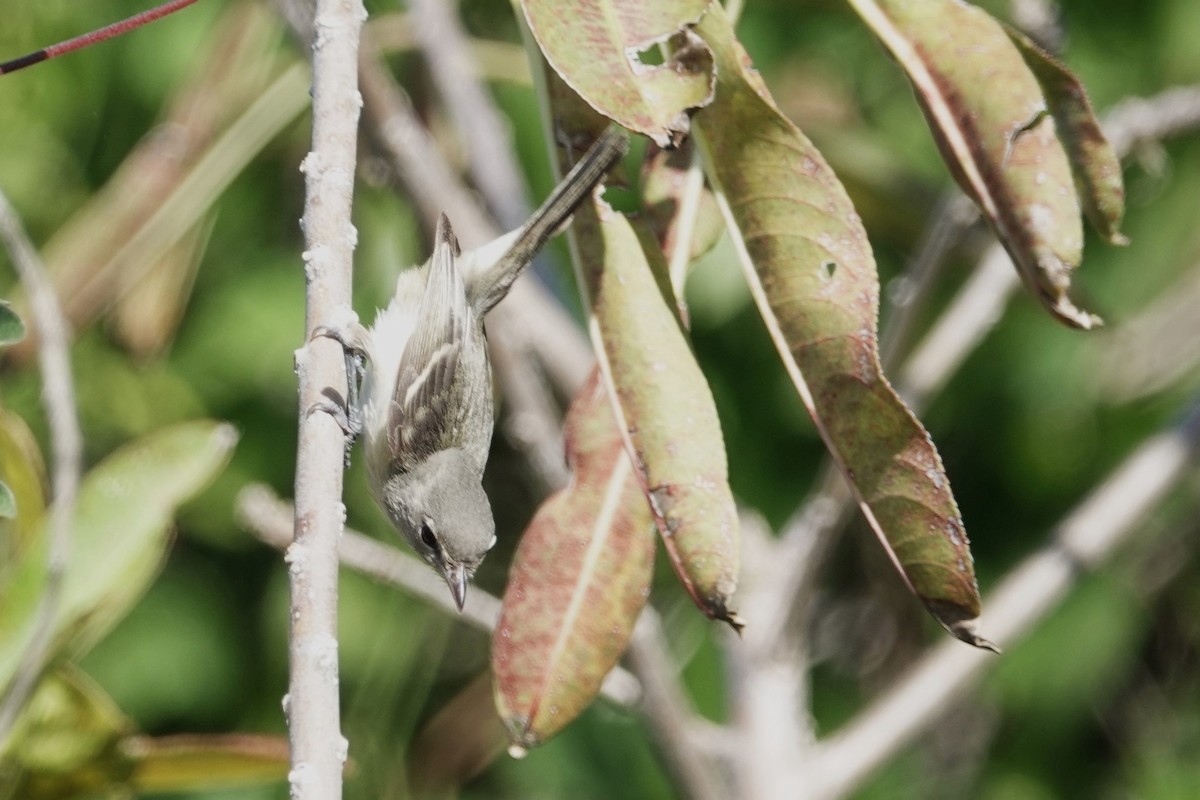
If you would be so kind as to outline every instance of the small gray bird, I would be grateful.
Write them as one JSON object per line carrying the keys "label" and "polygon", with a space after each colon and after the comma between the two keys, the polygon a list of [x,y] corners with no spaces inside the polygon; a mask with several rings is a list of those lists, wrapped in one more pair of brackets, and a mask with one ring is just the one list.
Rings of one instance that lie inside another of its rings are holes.
{"label": "small gray bird", "polygon": [[[492,382],[483,322],[486,314],[504,297],[520,273],[628,148],[628,136],[615,126],[604,133],[523,227],[468,253],[462,254],[445,214],[439,219],[429,262],[400,274],[395,295],[368,330],[356,323],[336,328],[320,327],[314,335],[331,336],[346,347],[349,382],[346,411],[339,411],[351,440],[362,431],[369,484],[374,497],[410,546],[445,579],[460,610],[464,605],[468,581],[496,540],[492,511],[481,484],[493,429]],[[361,364],[361,407],[357,372]]]}

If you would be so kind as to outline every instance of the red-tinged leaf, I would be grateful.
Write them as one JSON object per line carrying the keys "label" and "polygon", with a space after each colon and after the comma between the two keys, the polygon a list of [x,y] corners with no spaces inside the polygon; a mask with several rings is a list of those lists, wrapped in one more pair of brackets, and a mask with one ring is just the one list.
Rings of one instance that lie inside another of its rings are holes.
{"label": "red-tinged leaf", "polygon": [[1071,278],[1083,255],[1081,211],[1067,154],[1056,135],[1056,126],[1037,80],[999,23],[985,12],[960,0],[849,0],[852,5],[898,61],[910,79],[942,154],[959,184],[974,199],[1006,249],[1026,284],[1052,313],[1066,324],[1087,329],[1100,323],[1099,318],[1078,309],[1067,296]]}
{"label": "red-tinged leaf", "polygon": [[937,450],[924,429],[882,376],[875,332],[879,290],[876,269],[864,229],[846,193],[821,155],[795,126],[780,113],[751,67],[723,12],[716,7],[696,29],[715,52],[720,77],[713,103],[694,117],[707,170],[763,318],[785,364],[824,441],[851,484],[862,511],[902,574],[936,619],[963,641],[987,647],[972,629],[980,604],[966,533]]}
{"label": "red-tinged leaf", "polygon": [[573,474],[571,485],[544,502],[523,536],[514,559],[492,648],[496,706],[514,744],[526,749],[546,741],[582,712],[597,694],[604,679],[628,645],[634,624],[648,596],[654,548],[651,516],[617,431],[604,387],[595,372],[573,403],[566,422],[567,455]]}
{"label": "red-tinged leaf", "polygon": [[687,35],[687,30],[704,12],[709,0],[668,0],[648,4],[631,0],[579,0],[566,6],[555,0],[521,0],[530,29],[554,71],[593,108],[631,130],[644,133],[662,147],[678,144],[688,132],[688,113],[706,104],[711,96],[713,76],[711,55],[703,49],[676,45],[667,62],[653,66],[642,61],[640,53],[657,45]]}
{"label": "red-tinged leaf", "polygon": [[1017,46],[1041,87],[1056,123],[1058,133],[1070,160],[1079,197],[1089,221],[1110,244],[1127,245],[1129,240],[1119,231],[1124,212],[1124,188],[1120,162],[1104,134],[1081,82],[1068,68],[1018,30],[1006,26],[1006,32]]}

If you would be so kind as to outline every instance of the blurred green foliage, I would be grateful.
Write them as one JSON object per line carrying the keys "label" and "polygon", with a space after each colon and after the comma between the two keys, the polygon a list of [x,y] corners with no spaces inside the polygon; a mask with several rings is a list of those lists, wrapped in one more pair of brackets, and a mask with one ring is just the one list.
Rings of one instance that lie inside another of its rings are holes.
{"label": "blurred green foliage", "polygon": [[[82,663],[140,729],[152,734],[285,730],[280,705],[286,686],[287,587],[282,559],[237,527],[233,497],[249,481],[263,481],[290,497],[297,420],[291,351],[301,344],[303,305],[300,160],[308,147],[304,117],[282,131],[223,195],[181,318],[158,352],[130,355],[108,315],[81,330],[72,354],[89,464],[131,438],[180,420],[204,417],[233,421],[242,435],[233,462],[214,486],[185,509],[169,562],[148,596]],[[1086,579],[1044,627],[1002,657],[985,688],[860,792],[863,798],[1200,797],[1200,570],[1195,559],[1197,483],[1192,482],[1102,574]],[[1002,574],[1044,541],[1051,526],[1143,437],[1176,419],[1200,386],[1195,368],[1152,394],[1126,401],[1107,391],[1099,373],[1127,367],[1106,361],[1118,334],[1061,329],[1026,296],[1021,297],[923,417],[946,461],[972,540],[984,596]],[[766,0],[748,4],[739,33],[781,106],[825,153],[848,187],[872,239],[885,290],[902,271],[949,180],[901,73],[845,5],[840,3]],[[0,184],[41,244],[99,189],[154,124],[234,1],[210,0],[119,40],[0,79]],[[343,724],[355,765],[346,797],[404,797],[406,755],[425,722],[488,663],[485,637],[401,594],[347,573],[341,596]],[[803,500],[824,454],[740,282],[728,249],[720,245],[697,269],[690,290],[695,346],[722,414],[734,493],[778,526]],[[1115,250],[1089,238],[1076,295],[1116,330],[1197,268],[1200,134],[1143,147],[1126,161],[1129,248]],[[902,592],[863,525],[845,533],[823,584],[830,612],[856,604],[872,608],[843,639],[819,651],[812,688],[816,726],[824,733],[849,717],[934,637],[917,605]],[[1200,5],[1191,0],[1131,2],[1061,2],[1067,36],[1063,58],[1081,75],[1100,111],[1123,98],[1200,80]],[[559,737],[521,762],[502,757],[464,789],[464,797],[671,797],[674,792],[643,724],[627,713],[599,703]],[[369,171],[355,198],[359,243],[355,295],[361,317],[386,297],[397,266],[422,259],[426,246],[411,204]],[[138,0],[48,1],[8,10],[0,30],[0,54],[9,57],[117,19],[146,5]],[[711,627],[673,591],[656,595],[688,688],[703,715],[726,719],[721,660]],[[488,482],[501,526],[498,554],[479,580],[491,592],[503,589],[503,560],[537,500],[499,436]],[[535,198],[545,195],[551,180],[530,87],[495,84]],[[27,358],[0,371],[0,404],[22,416],[45,443],[37,373]],[[518,41],[508,4],[464,0],[461,15],[474,35]],[[387,527],[367,497],[357,458],[346,482],[349,524],[382,535]],[[925,319],[927,325],[975,263],[978,237],[969,237],[953,254]],[[399,77],[423,111],[438,119],[429,78],[419,57],[397,54]],[[285,798],[286,786],[194,794],[192,798]],[[281,30],[275,46],[282,61],[299,57]],[[12,271],[2,269],[0,297],[16,296]],[[674,580],[660,562],[657,582]],[[1008,4],[983,4],[1003,17]]]}

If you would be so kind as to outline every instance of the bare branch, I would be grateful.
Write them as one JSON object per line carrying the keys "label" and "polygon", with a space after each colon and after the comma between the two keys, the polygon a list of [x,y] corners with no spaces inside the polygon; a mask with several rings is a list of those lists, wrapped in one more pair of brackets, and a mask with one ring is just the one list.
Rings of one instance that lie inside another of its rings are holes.
{"label": "bare branch", "polygon": [[467,36],[456,14],[457,4],[443,0],[409,0],[409,17],[417,40],[430,66],[434,81],[466,146],[469,168],[476,184],[502,227],[512,229],[523,224],[531,210],[523,180],[517,169],[508,128],[480,79]]}
{"label": "bare branch", "polygon": [[342,347],[328,338],[311,339],[317,326],[335,325],[350,307],[352,260],[356,237],[351,218],[360,98],[357,89],[358,42],[366,14],[360,0],[319,0],[314,17],[313,56],[313,145],[302,166],[307,179],[304,218],[306,279],[306,344],[296,353],[300,415],[295,484],[295,539],[286,552],[291,586],[289,695],[286,703],[291,747],[290,795],[298,800],[330,800],[341,796],[342,772],[349,748],[340,731],[337,624],[338,541],[344,522],[342,495],[344,434],[334,415],[316,410],[343,396],[347,384]]}
{"label": "bare branch", "polygon": [[641,681],[643,692],[643,711],[651,725],[672,775],[688,797],[694,800],[716,800],[729,796],[728,785],[699,745],[699,741],[712,726],[698,717],[681,688],[677,672],[665,644],[661,621],[656,611],[648,606],[643,611],[634,630],[634,636],[628,655],[629,662]]}
{"label": "bare branch", "polygon": [[63,581],[70,557],[71,525],[81,476],[82,436],[77,416],[73,382],[68,350],[71,334],[54,288],[18,216],[5,195],[0,191],[0,236],[28,293],[30,313],[38,341],[38,356],[43,378],[43,402],[49,427],[53,460],[53,505],[49,517],[46,580],[36,613],[33,633],[0,708],[0,741],[4,741],[37,683],[52,643],[54,623],[60,605]]}
{"label": "bare branch", "polygon": [[[1193,410],[1191,420],[1179,428],[1159,435],[1142,444],[1056,528],[1050,543],[1020,564],[985,601],[979,626],[1004,647],[1017,641],[1058,604],[1083,572],[1096,568],[1110,557],[1115,549],[1141,528],[1136,525],[1193,468],[1200,437],[1200,410]],[[916,664],[896,685],[820,746],[812,774],[823,782],[817,796],[826,800],[845,796],[897,751],[929,727],[998,660],[990,655],[946,639]]]}
{"label": "bare branch", "polygon": [[[500,600],[477,587],[473,587],[460,614],[443,581],[423,563],[399,549],[380,542],[354,530],[346,529],[339,544],[338,553],[341,562],[349,568],[415,596],[481,630],[488,633],[494,630],[500,615]],[[291,537],[290,521],[293,513],[291,505],[280,499],[266,486],[256,484],[244,488],[237,499],[237,514],[241,524],[263,542],[277,549],[286,549]],[[638,704],[642,691],[638,679],[618,666],[606,679],[601,693],[617,705],[632,706]]]}

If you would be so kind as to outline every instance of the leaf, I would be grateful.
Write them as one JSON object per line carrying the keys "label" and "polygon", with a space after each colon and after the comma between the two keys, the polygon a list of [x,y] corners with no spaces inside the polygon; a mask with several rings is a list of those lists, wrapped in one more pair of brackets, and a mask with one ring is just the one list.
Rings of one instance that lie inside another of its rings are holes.
{"label": "leaf", "polygon": [[8,302],[0,300],[0,346],[7,346],[18,342],[25,338],[26,332],[23,321],[16,313]]}
{"label": "leaf", "polygon": [[496,707],[514,743],[525,749],[544,742],[581,713],[597,694],[603,680],[627,646],[635,623],[648,595],[654,549],[651,516],[613,421],[609,400],[596,370],[576,398],[566,420],[566,449],[574,480],[542,504],[523,536],[515,556],[493,642],[492,655]]}
{"label": "leaf", "polygon": [[998,21],[976,7],[954,0],[925,0],[917,4],[900,0],[850,0],[851,4],[896,58],[910,79],[945,160],[963,190],[975,200],[1030,289],[1057,318],[1070,325],[1087,329],[1100,323],[1099,318],[1078,309],[1067,296],[1072,273],[1081,262],[1083,242],[1080,207],[1067,155],[1056,135],[1056,126],[1036,79]]}
{"label": "leaf", "polygon": [[0,773],[13,780],[17,797],[30,798],[76,796],[128,788],[141,793],[183,791],[285,779],[289,765],[288,745],[284,737],[246,734],[149,737],[136,734],[132,723],[100,686],[73,664],[66,663],[44,677],[0,752]]}
{"label": "leaf", "polygon": [[13,491],[2,481],[0,481],[0,518],[9,519],[15,518],[17,514],[17,502]]}
{"label": "leaf", "polygon": [[[569,232],[575,247],[579,283],[592,319],[592,340],[619,425],[673,567],[689,595],[705,614],[739,628],[742,624],[730,606],[740,567],[738,518],[728,482],[724,443],[712,395],[682,329],[661,249],[644,225],[636,230],[627,217],[613,211],[604,201],[593,197],[578,208]],[[545,71],[549,95],[560,138],[578,146],[608,125],[551,71]],[[566,168],[566,151],[560,150],[560,166]]]}
{"label": "leaf", "polygon": [[[66,650],[76,654],[88,648],[115,624],[142,594],[158,570],[169,539],[171,522],[178,506],[195,495],[215,477],[229,459],[237,438],[230,425],[200,420],[159,431],[120,449],[91,470],[82,481],[71,528],[70,560],[65,571],[57,613],[53,625],[52,659]],[[46,523],[44,519],[37,546],[30,549],[0,589],[0,687],[7,687],[18,662],[34,631],[34,617],[46,579],[45,569]]]}
{"label": "leaf", "polygon": [[643,62],[640,53],[680,35],[703,14],[709,0],[669,0],[665,2],[644,3],[627,0],[582,0],[571,4],[568,12],[557,0],[521,0],[530,29],[555,72],[593,108],[627,128],[646,134],[663,148],[679,143],[688,131],[688,112],[706,104],[711,96],[713,76],[711,55],[700,48],[674,47],[674,54],[666,62],[655,66]]}
{"label": "leaf", "polygon": [[713,47],[720,77],[713,103],[694,117],[707,169],[763,319],[817,429],[851,485],[863,513],[901,573],[935,618],[962,640],[986,647],[968,622],[978,615],[980,604],[967,537],[939,456],[929,436],[881,374],[876,337],[879,285],[866,234],[848,196],[819,152],[776,108],[735,38],[725,14],[716,7],[695,30]]}
{"label": "leaf", "polygon": [[0,519],[0,586],[28,548],[35,541],[45,502],[43,494],[44,468],[36,440],[22,419],[12,412],[0,409],[0,479],[12,494],[16,513],[10,523]]}
{"label": "leaf", "polygon": [[78,796],[100,791],[120,782],[128,774],[130,763],[116,747],[117,743],[132,730],[132,724],[101,688],[77,667],[65,664],[41,680],[8,738],[0,748],[0,773],[6,774],[16,797],[30,798]]}
{"label": "leaf", "polygon": [[1081,82],[1069,69],[1021,32],[1010,26],[1005,26],[1005,31],[1018,48],[1041,87],[1055,121],[1059,137],[1066,150],[1074,176],[1077,192],[1089,221],[1110,245],[1127,245],[1129,240],[1119,231],[1124,212],[1124,187],[1120,162],[1104,134]]}
{"label": "leaf", "polygon": [[[719,208],[710,190],[703,187],[690,199],[688,180],[694,149],[692,141],[688,140],[675,150],[652,149],[647,155],[642,172],[642,197],[646,221],[654,232],[661,248],[668,258],[672,258],[680,236],[688,236],[688,261],[693,261],[710,251],[719,241],[724,230]],[[695,203],[694,210],[684,207],[690,201]]]}

